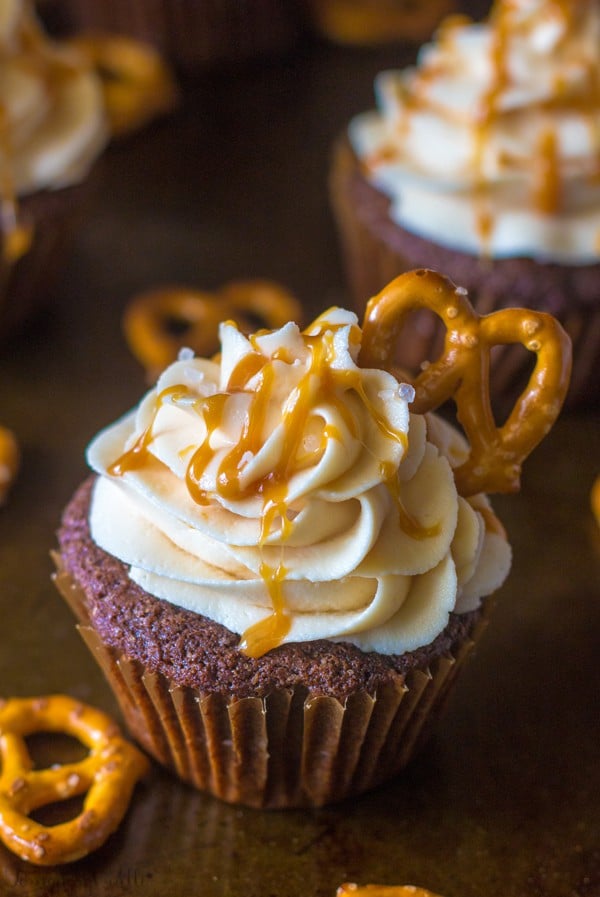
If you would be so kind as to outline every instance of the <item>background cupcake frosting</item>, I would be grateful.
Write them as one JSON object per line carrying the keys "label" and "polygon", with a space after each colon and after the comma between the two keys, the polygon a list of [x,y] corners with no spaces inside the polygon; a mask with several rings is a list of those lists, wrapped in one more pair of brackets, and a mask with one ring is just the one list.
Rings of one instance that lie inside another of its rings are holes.
{"label": "background cupcake frosting", "polygon": [[44,35],[33,14],[30,5],[22,0],[5,0],[0,6],[0,106],[3,117],[2,137],[0,147],[4,179],[18,196],[23,196],[40,190],[63,188],[83,180],[108,139],[101,83],[91,66],[75,51],[53,42]]}
{"label": "background cupcake frosting", "polygon": [[599,158],[598,47],[600,36],[600,8],[594,0],[552,4],[539,0],[497,1],[485,23],[447,19],[433,41],[421,48],[415,68],[381,73],[376,82],[378,110],[355,118],[350,127],[350,137],[370,179],[392,199],[390,215],[396,223],[417,234],[460,251],[497,257],[525,255],[578,265],[597,260],[600,228]]}

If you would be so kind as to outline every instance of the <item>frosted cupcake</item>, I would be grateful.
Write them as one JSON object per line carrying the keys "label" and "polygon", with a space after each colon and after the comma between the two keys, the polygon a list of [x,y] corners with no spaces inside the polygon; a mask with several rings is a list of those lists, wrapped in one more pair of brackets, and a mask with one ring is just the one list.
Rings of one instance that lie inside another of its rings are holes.
{"label": "frosted cupcake", "polygon": [[[482,312],[514,304],[547,311],[561,319],[573,339],[575,362],[569,402],[598,398],[593,381],[600,346],[599,289],[600,284],[599,85],[600,5],[594,0],[560,3],[542,0],[498,0],[484,24],[449,19],[438,32],[435,42],[422,47],[415,68],[381,73],[376,82],[377,109],[354,118],[337,148],[332,177],[332,194],[350,282],[359,306],[399,272],[420,266],[437,268],[468,289],[473,305]],[[498,394],[509,392],[524,380],[525,364],[522,355],[509,348],[496,358],[494,382]],[[409,336],[415,359],[434,352],[439,334],[423,317]]]}
{"label": "frosted cupcake", "polygon": [[78,221],[90,169],[105,145],[107,138],[102,88],[90,65],[78,54],[49,40],[42,31],[27,0],[4,0],[0,9],[0,113],[2,120],[0,149],[0,336],[19,327],[34,306],[49,295],[55,277],[64,259],[71,234]]}
{"label": "frosted cupcake", "polygon": [[[503,583],[511,561],[506,535],[480,485],[492,468],[482,458],[468,477],[469,446],[459,433],[433,414],[410,412],[420,393],[384,369],[390,356],[380,337],[389,332],[389,297],[441,290],[466,309],[463,294],[433,273],[419,272],[391,286],[361,330],[353,313],[331,308],[303,332],[293,323],[246,337],[231,322],[221,325],[221,355],[209,361],[187,353],[167,368],[137,408],[94,438],[87,455],[95,476],[81,487],[65,511],[59,538],[58,585],[80,619],[82,633],[114,689],[130,729],[146,749],[185,780],[224,799],[261,807],[316,806],[374,787],[400,770],[423,738],[481,630],[486,614],[486,598]],[[546,431],[559,410],[568,363],[567,339],[545,321],[536,322],[538,350],[564,360],[534,414],[526,396],[527,432],[540,413]],[[494,489],[507,472],[512,490],[518,465],[507,448]]]}

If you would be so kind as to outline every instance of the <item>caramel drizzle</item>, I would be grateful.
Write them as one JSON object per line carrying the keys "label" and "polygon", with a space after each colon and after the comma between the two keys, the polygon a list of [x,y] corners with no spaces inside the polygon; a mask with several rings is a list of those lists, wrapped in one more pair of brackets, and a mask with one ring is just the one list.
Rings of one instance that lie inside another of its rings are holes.
{"label": "caramel drizzle", "polygon": [[[254,350],[243,358],[231,373],[225,391],[206,397],[199,396],[183,385],[168,387],[157,396],[150,423],[133,445],[108,467],[108,475],[119,476],[143,466],[147,460],[149,447],[154,437],[154,425],[160,408],[167,403],[190,407],[204,419],[207,434],[201,444],[194,449],[187,467],[185,480],[190,496],[199,505],[209,505],[214,495],[202,485],[203,475],[216,454],[210,443],[210,435],[222,424],[228,399],[237,392],[250,395],[249,406],[238,443],[221,459],[216,478],[216,495],[233,501],[260,495],[263,503],[259,548],[263,547],[276,527],[280,527],[280,543],[283,548],[292,531],[294,511],[289,502],[288,485],[293,475],[320,462],[330,439],[341,439],[341,434],[335,425],[324,425],[314,448],[303,445],[307,425],[315,406],[326,401],[334,404],[345,425],[355,437],[359,436],[355,419],[344,398],[345,390],[354,390],[382,433],[407,448],[407,435],[394,430],[372,404],[361,381],[362,371],[338,371],[332,368],[334,326],[324,320],[315,333],[302,333],[303,340],[310,354],[310,362],[295,388],[291,392],[282,411],[283,443],[278,462],[268,473],[243,487],[242,482],[246,458],[257,454],[263,444],[266,416],[272,394],[275,374],[274,361],[287,361],[284,350],[278,350],[269,360],[259,351],[255,336],[249,337]],[[288,571],[281,560],[274,568],[264,561],[260,564],[260,574],[271,601],[272,613],[243,632],[240,648],[248,656],[257,657],[281,643],[291,626],[291,618],[286,608],[283,585]],[[398,479],[393,463],[381,462],[382,475],[398,507],[400,525],[414,538],[427,538],[435,534],[437,528],[424,528],[404,509],[400,500]]]}

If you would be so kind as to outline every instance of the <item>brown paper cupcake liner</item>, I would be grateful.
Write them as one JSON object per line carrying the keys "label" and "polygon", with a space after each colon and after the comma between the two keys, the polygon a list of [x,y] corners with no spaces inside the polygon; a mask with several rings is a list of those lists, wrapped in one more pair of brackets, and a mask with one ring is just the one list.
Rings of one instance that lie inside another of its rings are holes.
{"label": "brown paper cupcake liner", "polygon": [[89,184],[85,183],[55,191],[40,192],[19,200],[18,207],[19,220],[26,227],[31,229],[32,241],[27,251],[17,260],[8,259],[3,251],[5,236],[0,232],[0,340],[18,331],[44,303],[50,299],[58,277],[66,261],[73,236],[80,221],[91,191]]}
{"label": "brown paper cupcake liner", "polygon": [[46,15],[60,31],[75,32],[88,31],[121,33],[138,40],[152,44],[175,64],[187,70],[220,64],[242,62],[256,57],[280,55],[296,44],[301,30],[301,3],[296,0],[126,0],[47,0]]}
{"label": "brown paper cupcake liner", "polygon": [[361,690],[351,694],[344,702],[327,695],[312,696],[305,687],[276,689],[265,697],[227,697],[177,685],[158,672],[152,672],[104,643],[87,618],[84,593],[55,557],[58,568],[55,584],[78,618],[79,631],[114,692],[130,732],[152,756],[186,782],[225,801],[261,808],[319,807],[371,789],[396,775],[409,761],[439,715],[457,675],[485,625],[486,617],[482,616],[470,636],[451,653],[438,657],[427,669],[410,671],[402,683],[381,685],[373,695]]}
{"label": "brown paper cupcake liner", "polygon": [[[513,299],[515,292],[509,276],[502,288],[491,287],[495,263],[472,260],[468,267],[476,270],[476,283],[470,281],[464,257],[404,232],[404,238],[399,240],[400,229],[388,215],[389,200],[362,177],[358,163],[346,140],[341,140],[335,148],[330,184],[330,197],[338,232],[341,253],[347,281],[355,307],[361,317],[367,301],[401,273],[423,267],[436,268],[469,291],[469,299],[478,313],[486,314],[503,307],[522,303]],[[523,296],[523,305],[552,313],[560,321],[571,338],[573,346],[573,366],[566,407],[600,404],[600,396],[596,385],[600,351],[600,264],[586,272],[589,292],[590,275],[597,284],[596,301],[580,301],[578,296],[562,296],[561,307],[544,307],[543,299]],[[492,397],[500,414],[507,412],[526,385],[531,369],[531,355],[519,345],[503,345],[494,350],[491,368]],[[398,360],[408,371],[417,372],[424,360],[435,360],[443,345],[444,327],[432,314],[418,312],[411,317],[398,342]],[[514,260],[521,267],[527,266],[527,277],[535,284],[536,264],[533,260]]]}

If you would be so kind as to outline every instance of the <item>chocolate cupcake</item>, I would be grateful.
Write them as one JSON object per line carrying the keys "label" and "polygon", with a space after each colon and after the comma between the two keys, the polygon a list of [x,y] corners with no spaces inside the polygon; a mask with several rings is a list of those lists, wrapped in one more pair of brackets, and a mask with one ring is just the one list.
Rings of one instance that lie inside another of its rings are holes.
{"label": "chocolate cupcake", "polygon": [[107,133],[101,84],[88,63],[74,51],[47,39],[25,0],[11,0],[5,4],[0,24],[0,59],[3,74],[0,83],[0,109],[4,121],[0,143],[2,172],[0,194],[0,337],[13,332],[21,326],[35,307],[50,295],[54,279],[64,261],[73,231],[78,223],[88,189],[90,169],[106,143]]}
{"label": "chocolate cupcake", "polygon": [[297,42],[302,31],[303,17],[301,0],[181,0],[128,0],[127,4],[120,0],[47,0],[45,13],[59,31],[69,33],[118,33],[155,47],[175,66],[189,72],[216,66],[234,65],[256,59],[277,57],[290,50]]}
{"label": "chocolate cupcake", "polygon": [[[599,400],[594,380],[600,351],[600,316],[598,312],[600,201],[597,175],[599,151],[596,122],[600,113],[594,99],[599,67],[600,6],[591,0],[575,4],[511,3],[498,0],[487,21],[479,24],[449,21],[440,28],[435,43],[422,47],[415,68],[382,73],[375,83],[379,109],[356,117],[335,148],[331,179],[331,193],[349,282],[359,309],[396,274],[421,266],[437,268],[465,287],[476,309],[483,313],[503,307],[520,306],[547,311],[559,318],[573,339],[575,360],[568,402],[572,405]],[[528,373],[526,357],[513,347],[504,347],[494,358],[494,388],[499,405],[515,395]],[[405,338],[409,358],[434,357],[444,335],[423,315]]]}
{"label": "chocolate cupcake", "polygon": [[[366,323],[363,335],[353,313],[331,308],[303,332],[295,324],[245,337],[231,321],[221,326],[221,356],[211,362],[186,352],[165,371],[137,409],[99,434],[87,452],[95,476],[81,487],[66,509],[59,535],[57,584],[79,619],[80,630],[113,687],[130,730],[154,757],[188,782],[223,799],[259,807],[317,806],[362,792],[388,779],[405,765],[432,725],[464,660],[482,631],[491,595],[505,579],[511,560],[505,534],[481,488],[481,459],[468,480],[469,446],[457,431],[432,414],[409,412],[415,389],[370,362],[380,355],[382,327]],[[432,272],[408,277],[410,291],[456,290]],[[544,431],[560,408],[559,394],[539,396]],[[552,337],[540,323],[539,346]],[[506,467],[514,476],[515,458]]]}

